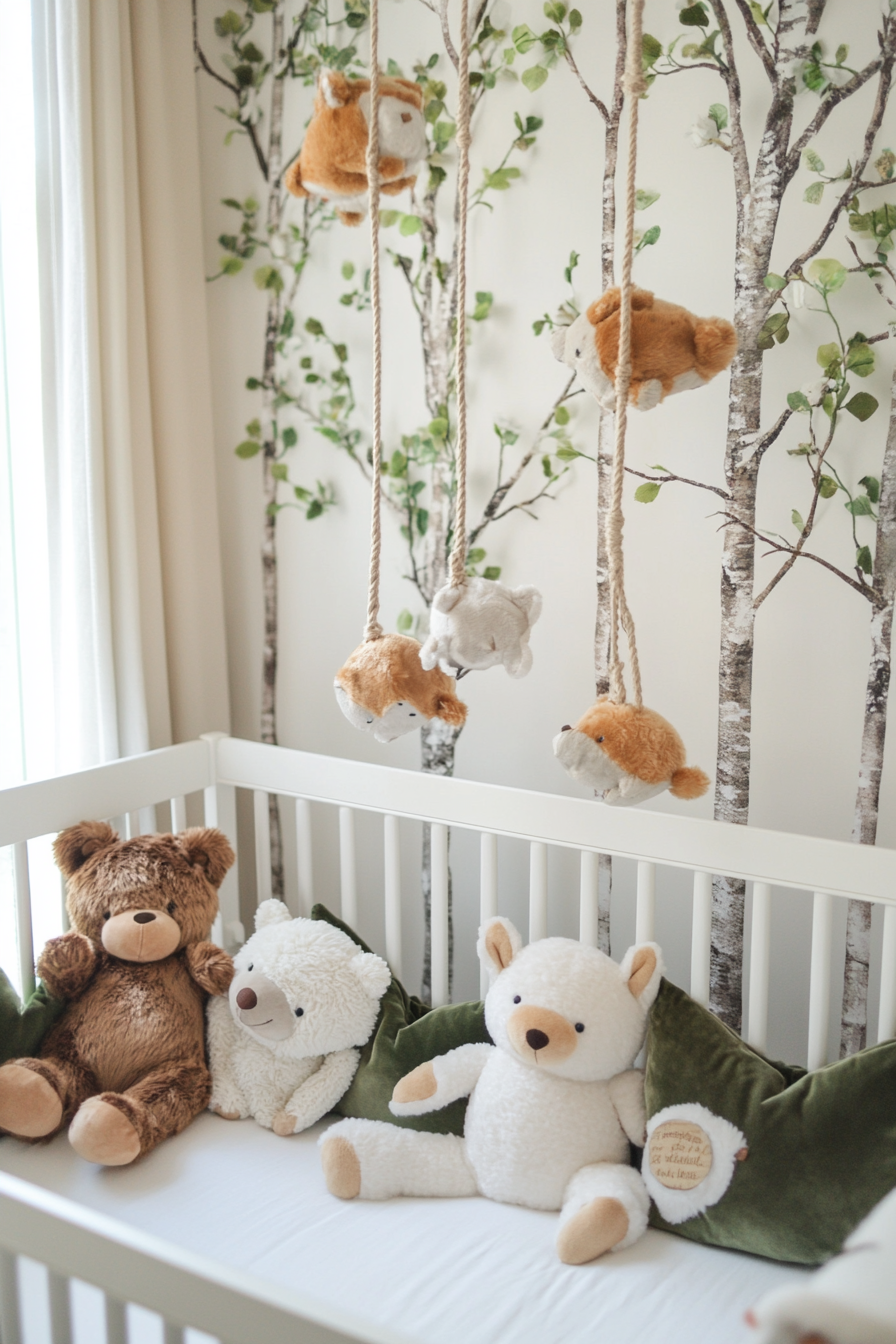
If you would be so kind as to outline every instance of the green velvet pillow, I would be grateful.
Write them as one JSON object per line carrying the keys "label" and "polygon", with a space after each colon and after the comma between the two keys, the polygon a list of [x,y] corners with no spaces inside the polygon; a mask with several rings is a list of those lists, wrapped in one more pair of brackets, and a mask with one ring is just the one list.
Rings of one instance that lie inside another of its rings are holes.
{"label": "green velvet pillow", "polygon": [[39,1046],[43,1038],[64,1007],[64,1003],[51,997],[43,985],[39,984],[24,1007],[5,974],[0,969],[0,1064],[16,1058],[31,1056]]}
{"label": "green velvet pillow", "polygon": [[[732,1248],[787,1262],[818,1264],[839,1252],[847,1235],[896,1184],[896,1041],[887,1041],[812,1073],[765,1059],[684,992],[665,980],[649,1016],[645,1083],[649,1137],[642,1168],[654,1199],[659,1192],[668,1220],[653,1206],[651,1224],[705,1244]],[[694,1142],[694,1102],[712,1115],[696,1118],[712,1148],[713,1169],[688,1193],[687,1186],[709,1165],[709,1146]],[[714,1184],[712,1204],[678,1222],[690,1199],[700,1203],[699,1191]],[[670,1120],[652,1119],[669,1107],[675,1108]]]}
{"label": "green velvet pillow", "polygon": [[[342,1116],[384,1121],[399,1126],[439,1133],[462,1134],[467,1100],[461,1099],[439,1111],[416,1117],[395,1117],[388,1106],[395,1084],[407,1073],[420,1064],[463,1044],[491,1042],[485,1027],[483,1003],[478,1001],[430,1009],[419,998],[409,995],[394,975],[383,997],[379,1015],[372,1036],[363,1048],[358,1069],[351,1085],[335,1109]],[[312,918],[325,920],[346,933],[365,951],[371,951],[352,929],[330,913],[322,904],[313,906]]]}

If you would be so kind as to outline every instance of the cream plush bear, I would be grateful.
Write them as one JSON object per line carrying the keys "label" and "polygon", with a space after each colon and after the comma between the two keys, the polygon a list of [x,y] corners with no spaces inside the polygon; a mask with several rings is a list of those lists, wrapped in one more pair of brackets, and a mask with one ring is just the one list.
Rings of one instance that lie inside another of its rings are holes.
{"label": "cream plush bear", "polygon": [[465,1196],[476,1194],[537,1209],[562,1211],[556,1249],[564,1263],[580,1264],[635,1242],[646,1229],[649,1201],[641,1175],[629,1165],[629,1140],[643,1146],[645,1135],[644,1075],[631,1067],[644,1040],[648,1011],[658,991],[662,972],[659,949],[653,943],[632,947],[620,966],[594,948],[569,939],[550,938],[522,947],[520,935],[509,921],[496,917],[480,929],[479,954],[492,979],[485,1006],[487,1028],[495,1045],[467,1044],[416,1068],[396,1085],[390,1107],[396,1115],[419,1115],[442,1108],[459,1097],[470,1096],[463,1137],[416,1132],[373,1121],[350,1119],[335,1124],[321,1139],[323,1167],[329,1190],[342,1198],[387,1199],[398,1195]]}
{"label": "cream plush bear", "polygon": [[227,1001],[217,998],[208,1010],[208,1039],[212,1086],[210,1109],[229,1120],[254,1117],[259,1124],[284,1136],[304,1130],[333,1108],[350,1085],[359,1063],[359,1048],[367,1041],[376,1022],[380,999],[392,979],[388,965],[375,954],[363,952],[345,933],[325,922],[293,917],[279,900],[267,900],[257,908],[255,932],[234,959],[236,971]]}
{"label": "cream plush bear", "polygon": [[439,665],[443,671],[451,675],[503,665],[510,676],[521,679],[532,667],[532,655],[529,643],[531,629],[541,613],[542,599],[538,590],[530,586],[511,589],[497,581],[474,576],[468,578],[461,589],[446,585],[434,595],[430,617],[430,634],[420,650],[421,665],[428,671]]}

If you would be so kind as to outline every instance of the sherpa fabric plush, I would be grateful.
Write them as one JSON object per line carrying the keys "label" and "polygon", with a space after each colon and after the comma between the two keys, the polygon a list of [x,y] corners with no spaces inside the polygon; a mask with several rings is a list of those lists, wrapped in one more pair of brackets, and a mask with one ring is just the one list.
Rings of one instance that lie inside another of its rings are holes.
{"label": "sherpa fabric plush", "polygon": [[[713,1204],[684,1221],[670,1223],[654,1208],[651,1224],[699,1242],[741,1250],[778,1260],[813,1265],[838,1253],[846,1237],[896,1183],[896,1041],[887,1041],[813,1072],[765,1059],[681,990],[665,981],[651,1010],[648,1031],[645,1093],[649,1118],[666,1109],[683,1116],[695,1102],[742,1133],[746,1154],[727,1167],[731,1182]],[[649,1166],[650,1149],[645,1150],[644,1167]]]}
{"label": "sherpa fabric plush", "polygon": [[465,722],[468,707],[456,696],[454,680],[439,669],[425,670],[421,663],[421,644],[411,637],[399,634],[386,634],[377,639],[365,641],[357,648],[336,675],[334,686],[337,701],[345,716],[357,729],[371,734],[377,741],[388,743],[436,717],[458,727]]}
{"label": "sherpa fabric plush", "polygon": [[521,679],[532,667],[532,654],[529,644],[531,629],[542,612],[542,597],[531,585],[512,589],[497,581],[474,576],[468,578],[462,588],[443,587],[434,595],[430,616],[430,633],[420,652],[422,666],[428,670],[440,666],[445,673],[455,674],[459,671],[482,670],[502,665],[510,676]]}
{"label": "sherpa fabric plush", "polygon": [[347,934],[325,922],[292,917],[283,901],[264,900],[255,913],[256,931],[234,958],[235,973],[227,999],[210,999],[207,1010],[209,1057],[212,1080],[211,1110],[232,1121],[253,1116],[259,1124],[284,1136],[302,1131],[330,1111],[344,1094],[357,1070],[360,1047],[366,1043],[377,1019],[380,999],[392,979],[387,963],[373,953],[361,950]]}
{"label": "sherpa fabric plush", "polygon": [[553,742],[554,753],[570,776],[595,790],[606,804],[629,805],[642,802],[668,789],[677,798],[692,799],[702,796],[709,786],[708,776],[699,768],[686,766],[685,747],[679,735],[669,722],[653,710],[628,703],[616,705],[602,695],[573,728],[566,724]]}
{"label": "sherpa fabric plush", "polygon": [[[668,395],[701,387],[730,364],[737,349],[737,337],[731,324],[722,318],[698,318],[682,307],[653,297],[653,293],[635,288],[632,292],[632,375],[628,401],[640,410],[650,410]],[[555,357],[577,372],[585,386],[606,411],[613,412],[616,404],[615,381],[619,340],[620,290],[612,287],[568,327],[555,329],[552,344]]]}
{"label": "sherpa fabric plush", "polygon": [[53,998],[43,984],[39,984],[23,1006],[16,992],[4,973],[0,969],[0,1064],[22,1055],[28,1055],[38,1048],[42,1039],[65,1006],[62,1000]]}
{"label": "sherpa fabric plush", "polygon": [[216,829],[195,828],[176,835],[146,835],[122,842],[106,822],[82,822],[61,832],[53,845],[56,861],[67,880],[67,907],[72,931],[48,942],[36,966],[49,992],[67,1005],[35,1057],[18,1058],[0,1068],[0,1129],[29,1141],[47,1139],[70,1123],[69,1139],[81,1157],[106,1165],[124,1165],[187,1126],[209,1103],[210,1080],[205,1061],[204,1012],[206,995],[226,993],[234,970],[229,956],[207,940],[218,909],[218,888],[235,857],[226,837]]}
{"label": "sherpa fabric plush", "polygon": [[[332,201],[343,224],[359,225],[368,209],[367,149],[370,112],[370,83],[368,79],[349,79],[341,71],[322,70],[319,77],[314,112],[299,155],[285,173],[287,188],[298,197],[313,195]],[[427,153],[422,86],[410,80],[381,76],[378,123],[380,192],[388,196],[395,195],[416,183],[416,169]]]}
{"label": "sherpa fabric plush", "polygon": [[630,1141],[643,1143],[645,1122],[642,1074],[631,1067],[644,1039],[648,1009],[662,977],[659,950],[653,943],[630,949],[620,966],[596,949],[570,939],[548,938],[523,947],[518,930],[499,916],[480,929],[479,953],[492,978],[486,1001],[486,1024],[494,1045],[466,1044],[419,1066],[396,1085],[390,1106],[394,1116],[419,1116],[437,1111],[461,1097],[470,1097],[462,1136],[409,1133],[389,1124],[353,1119],[339,1122],[321,1138],[322,1162],[329,1190],[340,1197],[381,1200],[398,1196],[463,1196],[478,1193],[502,1202],[562,1212],[556,1247],[563,1262],[577,1265],[636,1242],[646,1227],[649,1201],[641,1176],[628,1163]]}

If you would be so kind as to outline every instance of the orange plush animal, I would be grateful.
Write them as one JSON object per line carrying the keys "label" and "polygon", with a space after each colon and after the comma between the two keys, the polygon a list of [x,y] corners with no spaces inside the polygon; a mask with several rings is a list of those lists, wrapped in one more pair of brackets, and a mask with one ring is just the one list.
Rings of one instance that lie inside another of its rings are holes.
{"label": "orange plush animal", "polygon": [[377,639],[367,640],[358,647],[336,675],[334,687],[338,703],[346,717],[354,726],[374,736],[380,742],[390,742],[434,718],[459,726],[465,722],[468,707],[456,696],[454,681],[437,667],[425,671],[420,660],[421,644],[412,637],[398,634],[386,634]]}
{"label": "orange plush animal", "polygon": [[554,753],[571,776],[602,793],[602,801],[611,804],[632,804],[641,802],[668,789],[677,798],[692,799],[702,796],[709,786],[709,779],[701,769],[685,766],[686,755],[683,742],[671,724],[655,711],[628,703],[616,704],[602,696],[573,729],[567,724],[553,741]]}
{"label": "orange plush animal", "polygon": [[[349,80],[342,72],[324,69],[319,76],[314,112],[299,155],[285,173],[286,187],[297,197],[319,196],[334,203],[343,224],[359,225],[368,209],[367,149],[370,112],[370,82],[366,79]],[[427,154],[422,87],[415,82],[399,78],[381,77],[378,119],[380,192],[392,196],[415,184],[417,167]]]}
{"label": "orange plush animal", "polygon": [[[655,298],[651,292],[635,288],[632,292],[632,373],[629,402],[640,410],[652,409],[667,395],[701,387],[730,364],[737,349],[737,337],[732,325],[721,317],[697,318],[683,307]],[[616,409],[615,379],[618,353],[620,314],[620,290],[612,287],[568,327],[555,330],[552,345],[556,358],[577,372],[585,386],[608,412]]]}

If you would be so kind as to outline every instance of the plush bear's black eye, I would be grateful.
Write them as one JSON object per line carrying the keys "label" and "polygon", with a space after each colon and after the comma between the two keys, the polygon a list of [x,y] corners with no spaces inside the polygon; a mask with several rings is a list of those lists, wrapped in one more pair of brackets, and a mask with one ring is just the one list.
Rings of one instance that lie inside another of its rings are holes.
{"label": "plush bear's black eye", "polygon": [[598,743],[602,743],[604,740],[604,736],[602,735],[596,739]]}
{"label": "plush bear's black eye", "polygon": [[299,1007],[294,1010],[297,1017],[301,1017],[304,1012],[303,1008]]}
{"label": "plush bear's black eye", "polygon": [[515,995],[513,1000],[514,1004],[518,1004],[521,1002],[521,998],[519,995]]}
{"label": "plush bear's black eye", "polygon": [[254,964],[250,964],[248,968],[247,968],[250,973],[254,968]]}
{"label": "plush bear's black eye", "polygon": [[111,912],[110,911],[106,911],[103,916],[104,920],[109,920],[111,916]]}
{"label": "plush bear's black eye", "polygon": [[170,901],[167,906],[167,911],[169,915],[173,915],[175,911],[176,906],[174,901]]}
{"label": "plush bear's black eye", "polygon": [[576,349],[575,352],[575,357],[579,357],[581,353],[580,349]]}
{"label": "plush bear's black eye", "polygon": [[575,1028],[576,1032],[581,1033],[585,1030],[584,1023],[576,1023]]}

